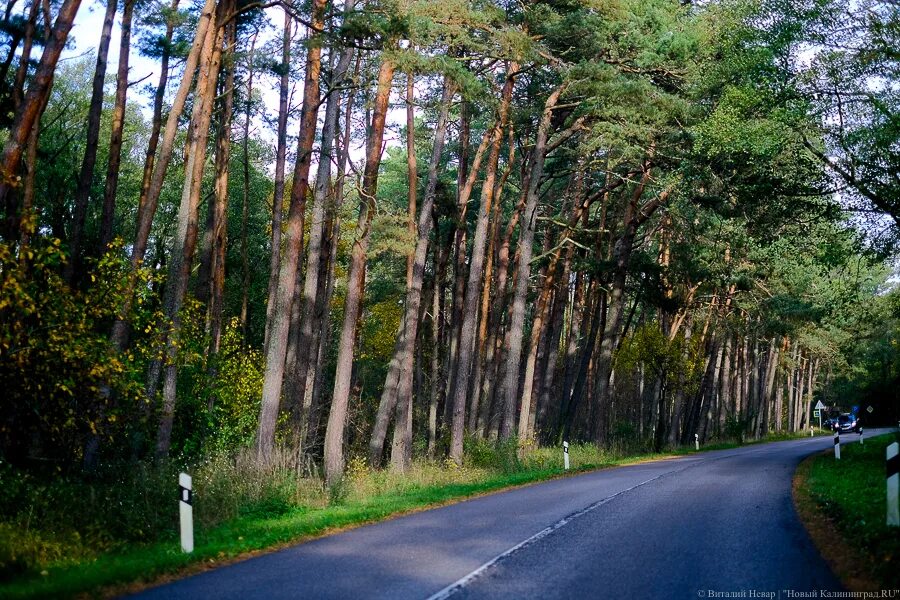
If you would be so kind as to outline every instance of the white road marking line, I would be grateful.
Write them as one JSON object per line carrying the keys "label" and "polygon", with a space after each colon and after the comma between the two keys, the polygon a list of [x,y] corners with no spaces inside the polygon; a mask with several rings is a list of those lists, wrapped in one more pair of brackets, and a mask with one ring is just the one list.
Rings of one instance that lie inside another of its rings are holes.
{"label": "white road marking line", "polygon": [[426,599],[428,600],[443,600],[447,599],[484,573],[493,566],[518,551],[544,538],[574,520],[609,502],[619,496],[676,471],[667,471],[652,478],[639,483],[596,502],[578,511],[567,516],[500,554],[489,560],[467,575],[454,582]]}
{"label": "white road marking line", "polygon": [[[546,537],[575,519],[586,514],[611,501],[621,495],[673,473],[683,471],[703,463],[763,452],[771,450],[768,444],[762,444],[757,448],[752,449],[740,448],[732,450],[745,450],[741,452],[731,452],[717,456],[703,457],[698,460],[689,462],[684,468],[667,471],[596,502],[578,511],[567,516],[533,535],[486,562],[473,571],[430,596],[425,600],[446,600],[483,574],[493,566],[517,552]],[[799,441],[804,445],[813,445],[809,442],[820,442],[820,438],[801,438],[797,440],[785,440],[786,442]]]}

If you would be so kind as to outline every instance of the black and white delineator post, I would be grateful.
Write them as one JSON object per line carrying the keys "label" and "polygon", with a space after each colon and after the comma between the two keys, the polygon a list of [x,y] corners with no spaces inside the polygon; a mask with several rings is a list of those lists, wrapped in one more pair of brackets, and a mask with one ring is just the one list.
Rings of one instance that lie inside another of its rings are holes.
{"label": "black and white delineator post", "polygon": [[887,516],[887,524],[890,526],[900,526],[900,506],[898,506],[898,492],[900,492],[900,456],[898,456],[898,443],[894,442],[887,447],[886,452]]}
{"label": "black and white delineator post", "polygon": [[570,467],[569,460],[569,443],[566,441],[563,442],[564,458],[564,469],[568,471]]}
{"label": "black and white delineator post", "polygon": [[695,450],[698,450],[699,452],[699,434],[697,433],[695,433]]}
{"label": "black and white delineator post", "polygon": [[179,473],[179,502],[180,522],[181,544],[182,550],[186,553],[191,553],[194,548],[192,507],[192,479],[187,473]]}
{"label": "black and white delineator post", "polygon": [[862,446],[864,444],[863,429],[861,426],[859,429],[859,441]]}
{"label": "black and white delineator post", "polygon": [[840,438],[839,431],[835,431],[834,436],[834,454],[835,458],[839,460],[841,457],[840,442]]}

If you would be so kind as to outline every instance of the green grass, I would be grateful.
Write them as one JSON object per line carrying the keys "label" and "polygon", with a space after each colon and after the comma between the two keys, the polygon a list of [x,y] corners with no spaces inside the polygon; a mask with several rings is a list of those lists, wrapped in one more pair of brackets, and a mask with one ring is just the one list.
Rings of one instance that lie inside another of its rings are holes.
{"label": "green grass", "polygon": [[873,581],[883,589],[900,589],[900,528],[886,526],[885,454],[887,445],[900,439],[900,435],[895,433],[867,439],[863,445],[855,443],[842,446],[842,459],[837,461],[831,452],[813,457],[806,472],[805,488],[817,506],[837,528],[841,536],[840,544],[848,544],[869,559],[861,567],[865,568]]}
{"label": "green grass", "polygon": [[[340,529],[431,506],[563,475],[560,448],[528,448],[519,453],[514,445],[467,442],[466,467],[460,468],[449,462],[416,462],[405,475],[386,470],[371,471],[361,459],[350,460],[343,485],[328,490],[315,476],[296,477],[296,469],[286,463],[261,472],[246,458],[211,458],[191,469],[195,492],[195,551],[188,556],[179,550],[174,493],[176,466],[142,470],[104,484],[64,481],[45,483],[0,472],[0,499],[7,509],[0,521],[0,567],[0,598],[69,597],[81,594],[101,595],[203,569],[253,552],[274,548]],[[623,447],[606,451],[589,444],[573,444],[570,448],[571,473],[691,453],[693,446],[659,454]],[[703,447],[701,451],[739,447],[739,443],[722,443]],[[18,513],[10,513],[8,506],[22,507]],[[788,439],[799,436],[779,436],[773,439]]]}

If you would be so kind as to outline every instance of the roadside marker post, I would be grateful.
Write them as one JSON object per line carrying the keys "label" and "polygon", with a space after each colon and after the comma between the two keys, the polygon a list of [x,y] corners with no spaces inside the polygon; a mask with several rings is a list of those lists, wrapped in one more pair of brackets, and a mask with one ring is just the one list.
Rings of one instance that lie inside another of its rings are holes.
{"label": "roadside marker post", "polygon": [[900,488],[900,456],[898,456],[898,443],[894,442],[887,447],[886,452],[886,475],[887,497],[887,525],[892,526],[900,526],[900,506],[898,506],[898,488]]}
{"label": "roadside marker post", "polygon": [[840,460],[841,456],[840,443],[840,438],[839,431],[835,431],[834,438],[834,453],[836,460]]}
{"label": "roadside marker post", "polygon": [[699,451],[699,434],[695,433],[695,450]]}
{"label": "roadside marker post", "polygon": [[813,426],[810,426],[810,437],[813,437],[814,435],[814,430]]}
{"label": "roadside marker post", "polygon": [[859,440],[861,445],[865,444],[864,443],[864,438],[863,433],[864,435],[863,429],[864,428],[860,427],[859,432]]}
{"label": "roadside marker post", "polygon": [[192,506],[192,479],[187,473],[179,473],[179,501],[180,523],[181,545],[183,552],[187,553],[191,553],[194,548],[193,523]]}
{"label": "roadside marker post", "polygon": [[568,471],[570,467],[569,460],[569,443],[566,441],[563,442],[564,458],[564,469]]}

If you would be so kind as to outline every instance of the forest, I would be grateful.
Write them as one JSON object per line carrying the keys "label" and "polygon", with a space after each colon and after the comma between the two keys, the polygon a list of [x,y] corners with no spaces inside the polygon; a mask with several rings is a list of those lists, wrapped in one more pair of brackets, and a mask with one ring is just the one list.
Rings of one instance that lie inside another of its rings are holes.
{"label": "forest", "polygon": [[[0,22],[0,389],[0,472],[4,523],[18,523],[24,490],[36,482],[102,486],[121,475],[219,461],[264,473],[281,470],[333,490],[352,471],[405,473],[421,462],[452,472],[505,447],[514,461],[565,441],[617,452],[660,452],[694,442],[748,441],[809,430],[816,401],[843,413],[858,405],[867,423],[896,423],[900,415],[900,298],[895,274],[900,225],[900,6],[892,0],[342,0],[102,0],[7,0]],[[102,27],[96,48],[74,52],[89,22]]]}

